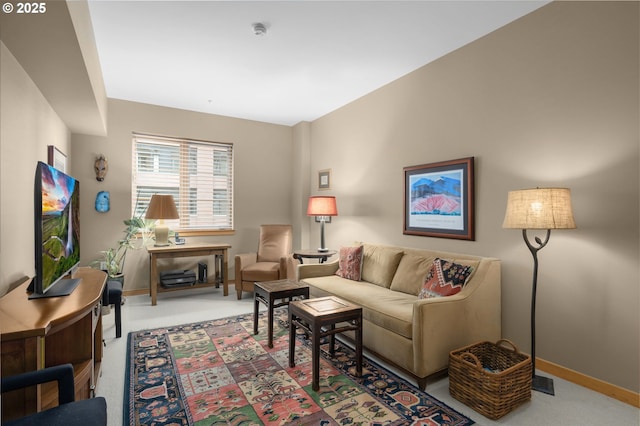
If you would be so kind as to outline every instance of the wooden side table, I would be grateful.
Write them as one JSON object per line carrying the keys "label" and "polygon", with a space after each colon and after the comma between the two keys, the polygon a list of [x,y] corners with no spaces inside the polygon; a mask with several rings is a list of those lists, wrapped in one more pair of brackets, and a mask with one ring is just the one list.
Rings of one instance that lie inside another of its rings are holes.
{"label": "wooden side table", "polygon": [[197,283],[188,287],[164,288],[158,285],[159,280],[157,266],[157,260],[161,258],[172,258],[198,256],[209,256],[216,255],[222,257],[222,267],[220,272],[223,286],[223,295],[228,296],[228,280],[227,276],[228,262],[228,256],[227,251],[231,246],[225,243],[211,244],[194,244],[174,245],[162,247],[146,247],[150,257],[150,293],[152,306],[157,305],[157,296],[158,292],[174,291],[195,288],[210,287],[220,285],[216,281],[204,283]]}
{"label": "wooden side table", "polygon": [[319,259],[319,263],[324,263],[330,257],[336,254],[338,252],[335,250],[329,250],[325,252],[321,252],[317,250],[295,250],[293,253],[293,258],[299,260],[302,265],[303,261],[303,258],[315,259]]}
{"label": "wooden side table", "polygon": [[[256,282],[254,285],[254,334],[258,334],[258,310],[260,302],[267,306],[268,316],[268,347],[273,349],[273,320],[275,308],[287,305],[291,302],[293,297],[298,297],[309,298],[309,287],[296,281],[286,280],[280,280],[264,282]],[[282,301],[279,303],[275,303],[277,299]]]}
{"label": "wooden side table", "polygon": [[[333,357],[335,349],[335,334],[347,331],[355,331],[356,363],[356,376],[362,376],[362,308],[334,296],[318,298],[299,301],[294,301],[289,304],[289,324],[290,328],[289,347],[289,367],[295,367],[295,331],[298,326],[312,336],[312,390],[319,391],[319,367],[320,341],[322,337],[330,336],[329,353]],[[338,323],[348,323],[346,324],[336,329]]]}

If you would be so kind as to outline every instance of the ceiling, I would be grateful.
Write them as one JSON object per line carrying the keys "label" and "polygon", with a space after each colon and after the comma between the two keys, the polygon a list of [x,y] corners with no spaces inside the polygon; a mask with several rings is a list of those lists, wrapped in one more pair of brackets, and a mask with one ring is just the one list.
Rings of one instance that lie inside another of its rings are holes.
{"label": "ceiling", "polygon": [[[89,0],[89,7],[101,66],[108,97],[227,116],[287,125],[316,119],[544,5],[549,1],[109,1]],[[262,36],[254,35],[252,24],[262,22],[268,31]]]}

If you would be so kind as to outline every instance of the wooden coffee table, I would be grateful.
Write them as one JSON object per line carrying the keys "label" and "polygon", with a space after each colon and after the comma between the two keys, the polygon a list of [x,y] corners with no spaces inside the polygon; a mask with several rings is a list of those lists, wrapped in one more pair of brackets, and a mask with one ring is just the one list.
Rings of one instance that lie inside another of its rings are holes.
{"label": "wooden coffee table", "polygon": [[[347,331],[355,331],[356,361],[356,376],[362,376],[362,308],[334,296],[318,298],[299,301],[294,301],[289,304],[289,324],[290,328],[289,349],[289,367],[295,367],[295,333],[296,327],[300,327],[312,337],[312,390],[319,391],[319,367],[320,341],[322,337],[330,336],[329,353],[333,357],[335,349],[335,334]],[[338,323],[347,323],[337,328]]]}
{"label": "wooden coffee table", "polygon": [[[254,285],[254,334],[258,334],[258,310],[260,302],[266,305],[268,313],[268,347],[273,349],[273,325],[274,309],[289,304],[293,297],[298,297],[309,298],[309,287],[293,280],[288,280],[280,280],[264,282],[256,282]],[[276,303],[277,300],[282,302]]]}

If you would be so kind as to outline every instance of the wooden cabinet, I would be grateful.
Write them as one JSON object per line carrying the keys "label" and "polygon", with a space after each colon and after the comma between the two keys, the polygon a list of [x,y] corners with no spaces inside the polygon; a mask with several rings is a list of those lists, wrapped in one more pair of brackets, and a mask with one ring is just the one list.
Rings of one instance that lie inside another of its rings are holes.
{"label": "wooden cabinet", "polygon": [[[29,300],[26,291],[30,279],[26,281],[0,299],[0,334],[1,372],[3,377],[60,364],[70,363],[74,366],[76,400],[93,397],[99,374],[102,357],[102,333],[101,298],[107,277],[104,272],[88,268],[79,268],[74,278],[80,278],[81,282],[73,292],[67,296]],[[16,418],[57,405],[57,385],[55,382],[2,394],[2,421]]]}

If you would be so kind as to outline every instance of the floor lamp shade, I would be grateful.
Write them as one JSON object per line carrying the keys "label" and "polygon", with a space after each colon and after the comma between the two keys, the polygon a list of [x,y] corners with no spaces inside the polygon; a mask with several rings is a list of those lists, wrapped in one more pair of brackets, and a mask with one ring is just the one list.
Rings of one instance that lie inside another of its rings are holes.
{"label": "floor lamp shade", "polygon": [[[547,245],[552,229],[572,229],[576,228],[572,210],[570,190],[566,188],[536,188],[508,192],[507,207],[503,224],[503,228],[522,229],[523,238],[533,257],[534,264],[533,269],[532,297],[531,302],[531,338],[532,378],[532,389],[552,395],[555,393],[552,379],[535,375],[535,364],[536,360],[535,347],[536,334],[535,329],[535,318],[538,266],[537,252]],[[532,243],[527,236],[527,229],[546,230],[546,236],[544,241],[537,236]]]}
{"label": "floor lamp shade", "polygon": [[338,214],[336,200],[334,196],[311,196],[308,201],[307,216],[316,216],[320,217],[321,227],[321,246],[317,251],[324,252],[328,251],[325,245],[324,230],[324,226],[327,216],[337,216]]}
{"label": "floor lamp shade", "polygon": [[572,210],[570,190],[566,188],[535,188],[508,192],[507,208],[503,224],[503,228],[528,229],[572,229],[576,228]]}
{"label": "floor lamp shade", "polygon": [[146,219],[156,219],[161,221],[155,226],[155,237],[156,241],[155,246],[168,246],[169,244],[168,240],[169,228],[164,225],[164,219],[178,219],[179,217],[174,200],[172,195],[153,194],[145,216]]}

